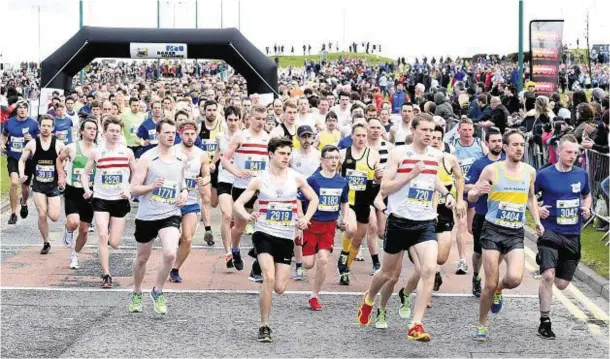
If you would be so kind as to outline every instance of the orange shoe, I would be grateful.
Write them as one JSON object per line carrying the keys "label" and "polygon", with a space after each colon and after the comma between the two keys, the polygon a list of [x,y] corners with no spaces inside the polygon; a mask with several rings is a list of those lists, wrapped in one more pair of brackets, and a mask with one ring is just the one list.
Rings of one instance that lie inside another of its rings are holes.
{"label": "orange shoe", "polygon": [[374,305],[370,305],[366,303],[366,299],[368,292],[365,292],[362,303],[359,309],[358,314],[358,320],[360,325],[363,326],[368,326],[371,322],[371,315]]}
{"label": "orange shoe", "polygon": [[423,324],[419,323],[417,323],[412,326],[408,331],[408,339],[410,340],[414,340],[418,341],[427,342],[431,340],[431,338],[429,334],[425,332],[424,327],[423,329]]}

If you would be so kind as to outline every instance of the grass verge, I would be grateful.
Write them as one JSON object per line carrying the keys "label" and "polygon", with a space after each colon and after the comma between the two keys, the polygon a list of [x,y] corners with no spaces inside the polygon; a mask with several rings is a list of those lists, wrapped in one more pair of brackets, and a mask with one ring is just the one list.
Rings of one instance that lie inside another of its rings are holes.
{"label": "grass verge", "polygon": [[10,180],[8,174],[6,170],[7,156],[0,156],[0,197],[2,200],[2,206],[4,203],[6,199],[7,201],[10,187]]}
{"label": "grass verge", "polygon": [[[388,62],[392,63],[397,60],[389,58],[372,54],[365,54],[343,53],[328,53],[328,60],[331,61],[339,59],[340,56],[343,57],[364,59],[367,64],[373,65],[379,63],[383,63]],[[320,55],[316,54],[317,55],[301,56],[268,56],[273,60],[277,57],[279,58],[279,67],[304,67],[304,60],[313,60],[317,62],[321,59]]]}
{"label": "grass verge", "polygon": [[[606,240],[602,241],[600,240],[603,235],[603,232],[596,231],[592,223],[582,230],[581,239],[581,262],[596,272],[596,273],[605,278],[609,278],[610,273],[609,258],[609,253],[610,247],[605,246]],[[527,221],[527,225],[532,228],[534,227],[532,218],[529,212],[526,213]]]}

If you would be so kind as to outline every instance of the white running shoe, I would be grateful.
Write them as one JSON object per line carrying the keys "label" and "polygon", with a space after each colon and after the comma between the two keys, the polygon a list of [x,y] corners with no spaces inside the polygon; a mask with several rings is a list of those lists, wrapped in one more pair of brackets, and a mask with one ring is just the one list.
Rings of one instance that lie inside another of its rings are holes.
{"label": "white running shoe", "polygon": [[66,247],[69,248],[70,248],[72,243],[73,237],[73,232],[68,232],[66,229],[64,232],[63,241]]}
{"label": "white running shoe", "polygon": [[456,266],[456,274],[459,275],[464,275],[468,273],[468,267],[467,263],[465,259],[461,259],[457,261]]}
{"label": "white running shoe", "polygon": [[70,269],[79,269],[79,263],[78,254],[75,252],[74,251],[71,255],[70,265]]}
{"label": "white running shoe", "polygon": [[354,259],[354,260],[359,261],[364,261],[364,257],[362,253],[362,250],[360,249],[357,255]]}

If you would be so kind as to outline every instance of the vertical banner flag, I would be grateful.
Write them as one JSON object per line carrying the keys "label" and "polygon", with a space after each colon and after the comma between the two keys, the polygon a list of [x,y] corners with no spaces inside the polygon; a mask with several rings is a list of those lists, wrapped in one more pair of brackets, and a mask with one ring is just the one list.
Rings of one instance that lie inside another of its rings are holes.
{"label": "vertical banner flag", "polygon": [[563,24],[563,20],[534,20],[530,22],[530,72],[531,80],[535,82],[535,94],[550,94],[556,91],[558,84],[558,77],[562,46]]}

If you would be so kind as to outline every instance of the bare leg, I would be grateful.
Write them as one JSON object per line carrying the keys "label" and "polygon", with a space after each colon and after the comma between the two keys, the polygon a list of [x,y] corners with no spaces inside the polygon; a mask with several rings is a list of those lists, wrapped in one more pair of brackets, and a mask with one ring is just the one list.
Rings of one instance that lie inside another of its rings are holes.
{"label": "bare leg", "polygon": [[146,271],[146,265],[152,251],[154,241],[151,241],[147,243],[137,243],[137,250],[136,257],[133,262],[134,284],[134,292],[139,293],[143,292],[141,287]]}
{"label": "bare leg", "polygon": [[176,255],[180,233],[179,229],[175,227],[166,227],[159,230],[158,235],[162,244],[163,254],[163,258],[162,263],[158,271],[154,289],[158,292],[162,291],[164,285],[176,259]]}
{"label": "bare leg", "polygon": [[192,244],[192,241],[198,225],[197,213],[189,213],[182,216],[182,230],[179,244],[175,262],[173,266],[174,269],[179,269],[183,264],[190,253]]}

